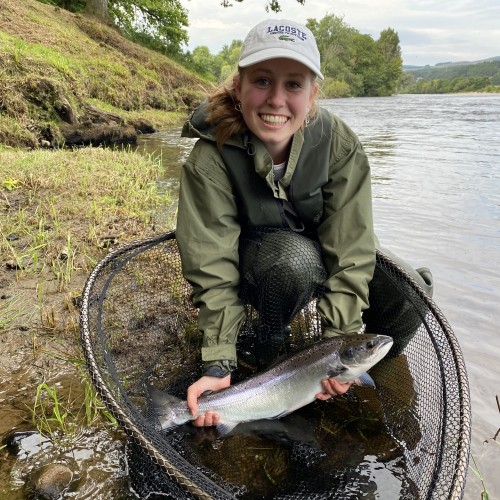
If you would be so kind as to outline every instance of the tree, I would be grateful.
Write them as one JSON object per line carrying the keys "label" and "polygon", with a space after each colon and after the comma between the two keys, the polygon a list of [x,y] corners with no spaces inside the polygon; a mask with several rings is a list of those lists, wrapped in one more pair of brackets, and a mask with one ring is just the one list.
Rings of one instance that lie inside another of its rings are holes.
{"label": "tree", "polygon": [[383,78],[382,61],[382,56],[377,47],[376,43],[370,35],[359,33],[353,36],[354,51],[353,64],[353,72],[357,75],[361,77],[362,87],[358,91],[357,95],[368,96],[375,96],[380,95],[380,89],[382,85]]}
{"label": "tree", "polygon": [[220,67],[218,63],[217,58],[211,54],[207,46],[197,46],[193,51],[191,56],[196,72],[198,73],[207,79],[213,81],[217,81],[220,71]]}
{"label": "tree", "polygon": [[[265,9],[268,13],[271,9],[271,11],[276,13],[281,12],[281,6],[279,1],[277,0],[266,0],[265,5]],[[233,5],[230,0],[222,0],[221,5],[224,7],[232,7]],[[299,4],[303,5],[305,4],[305,0],[296,0]],[[235,0],[236,2],[240,3],[244,0]]]}
{"label": "tree", "polygon": [[41,0],[71,11],[76,12],[83,10],[102,19],[112,21],[129,37],[134,38],[138,36],[143,40],[149,38],[161,43],[169,52],[178,53],[182,44],[188,42],[188,37],[186,29],[188,25],[188,11],[181,5],[180,0]]}
{"label": "tree", "polygon": [[312,19],[308,19],[307,26],[315,36],[321,56],[322,64],[322,71],[326,78],[325,92],[331,92],[326,97],[332,97],[339,92],[346,93],[346,83],[349,88],[348,95],[354,96],[377,95],[390,95],[394,91],[402,73],[402,61],[399,43],[399,38],[396,32],[389,28],[382,32],[379,40],[375,41],[370,35],[363,34],[346,24],[342,18],[329,13],[319,21]]}
{"label": "tree", "polygon": [[[109,19],[108,0],[86,0],[85,10],[91,14],[103,19]],[[67,0],[66,3],[70,3]]]}
{"label": "tree", "polygon": [[399,35],[392,28],[387,28],[380,33],[380,36],[376,43],[382,58],[382,79],[381,83],[380,94],[385,95],[389,95],[393,93],[403,74],[402,66],[403,62],[401,54]]}
{"label": "tree", "polygon": [[314,19],[309,19],[306,26],[312,31],[316,39],[322,62],[322,71],[325,76],[329,76],[338,80],[345,80],[349,78],[353,50],[352,37],[357,31],[347,25],[341,17],[330,14],[322,18],[319,22]]}
{"label": "tree", "polygon": [[135,33],[144,33],[159,39],[167,46],[177,49],[184,43],[188,42],[188,36],[184,27],[188,27],[188,14],[181,4],[179,0],[97,0],[95,1],[108,2],[108,9],[111,16],[117,25],[129,36]]}

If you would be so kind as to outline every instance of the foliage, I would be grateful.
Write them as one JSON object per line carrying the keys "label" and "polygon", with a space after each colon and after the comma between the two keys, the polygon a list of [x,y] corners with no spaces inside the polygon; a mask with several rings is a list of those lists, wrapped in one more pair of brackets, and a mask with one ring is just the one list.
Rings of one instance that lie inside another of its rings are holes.
{"label": "foliage", "polygon": [[234,40],[228,45],[224,45],[220,52],[214,56],[207,46],[199,46],[194,49],[192,53],[187,53],[182,56],[177,58],[182,64],[191,69],[206,80],[216,83],[224,82],[234,74],[237,70],[237,65],[242,44],[242,40]]}
{"label": "foliage", "polygon": [[500,61],[496,60],[467,64],[456,64],[418,69],[418,70],[406,70],[400,84],[400,92],[405,93],[434,94],[465,92],[500,92]]}
{"label": "foliage", "polygon": [[500,85],[500,60],[493,60],[467,64],[459,64],[439,65],[431,67],[427,67],[416,69],[406,70],[408,74],[412,75],[417,79],[431,80],[442,79],[450,79],[476,77],[491,77],[493,85]]}
{"label": "foliage", "polygon": [[[277,13],[281,12],[281,6],[279,1],[277,0],[266,0],[265,4],[265,8],[266,12],[272,11],[273,12]],[[222,0],[221,5],[224,7],[232,7],[233,5],[230,0]],[[296,0],[299,4],[303,5],[305,4],[305,0]],[[240,3],[244,0],[235,0],[236,2]]]}
{"label": "foliage", "polygon": [[109,0],[109,10],[112,17],[118,26],[123,30],[126,35],[130,36],[136,33],[145,33],[153,36],[163,43],[167,47],[173,47],[178,48],[184,43],[188,42],[188,35],[184,28],[188,26],[188,13],[182,6],[179,0]]}
{"label": "foliage", "polygon": [[375,41],[370,35],[360,33],[345,23],[342,17],[330,14],[322,18],[319,22],[314,19],[308,19],[307,27],[314,33],[322,59],[322,72],[329,79],[323,89],[324,94],[328,97],[336,97],[335,93],[330,95],[329,89],[335,89],[336,93],[340,87],[332,87],[331,79],[347,84],[349,88],[349,96],[364,96],[391,95],[395,89],[402,72],[402,61],[398,35],[393,29],[389,28],[381,32],[379,40]]}
{"label": "foliage", "polygon": [[[180,0],[101,0],[105,10],[107,8],[110,17],[126,36],[139,43],[143,40],[150,41],[150,36],[162,47],[174,52],[180,52],[180,46],[188,41],[188,35],[185,29],[188,25],[188,14],[186,9],[181,5]],[[79,12],[85,10],[89,3],[85,0],[38,0],[44,3],[60,7],[73,12]]]}
{"label": "foliage", "polygon": [[437,94],[486,91],[491,92],[500,92],[500,86],[494,87],[491,83],[490,79],[486,77],[473,77],[469,78],[462,77],[449,80],[442,79],[430,80],[421,80],[405,86],[401,88],[400,93],[427,94]]}

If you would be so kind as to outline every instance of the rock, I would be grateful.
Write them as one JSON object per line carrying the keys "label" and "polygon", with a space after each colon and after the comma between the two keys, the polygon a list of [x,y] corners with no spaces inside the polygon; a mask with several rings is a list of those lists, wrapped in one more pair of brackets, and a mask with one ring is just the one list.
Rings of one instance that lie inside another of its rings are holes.
{"label": "rock", "polygon": [[66,465],[58,463],[53,463],[43,467],[34,473],[27,483],[27,493],[29,498],[40,500],[55,500],[60,498],[65,489],[69,486],[73,478],[73,473]]}
{"label": "rock", "polygon": [[41,450],[51,446],[50,440],[42,436],[38,431],[32,430],[25,431],[14,431],[5,438],[4,443],[10,454],[17,455],[21,455],[26,456],[33,453],[36,453]]}
{"label": "rock", "polygon": [[158,131],[152,124],[151,122],[143,118],[127,118],[127,123],[133,127],[138,133],[145,134],[149,134],[154,133]]}
{"label": "rock", "polygon": [[20,270],[21,268],[21,266],[14,260],[9,260],[5,262],[5,268],[8,270]]}

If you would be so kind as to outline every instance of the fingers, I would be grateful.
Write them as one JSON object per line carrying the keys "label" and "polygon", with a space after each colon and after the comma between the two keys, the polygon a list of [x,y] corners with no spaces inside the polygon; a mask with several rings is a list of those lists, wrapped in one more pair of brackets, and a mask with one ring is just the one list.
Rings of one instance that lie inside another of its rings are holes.
{"label": "fingers", "polygon": [[220,420],[220,418],[218,414],[214,412],[208,412],[199,416],[192,422],[194,426],[198,427],[211,426],[215,426],[219,424]]}
{"label": "fingers", "polygon": [[199,394],[197,389],[195,385],[193,384],[188,388],[187,393],[187,405],[189,410],[193,416],[196,416],[198,412],[198,406],[197,402]]}
{"label": "fingers", "polygon": [[194,425],[199,427],[204,426],[209,426],[218,425],[220,421],[219,414],[210,411],[198,416],[198,398],[206,391],[216,391],[226,387],[229,387],[231,378],[229,374],[227,377],[221,378],[206,376],[202,377],[190,386],[187,391],[187,406],[192,415],[197,418],[193,422]]}
{"label": "fingers", "polygon": [[316,398],[324,401],[331,397],[345,394],[351,385],[351,382],[342,383],[333,378],[325,378],[321,380],[323,391],[324,392],[316,394]]}

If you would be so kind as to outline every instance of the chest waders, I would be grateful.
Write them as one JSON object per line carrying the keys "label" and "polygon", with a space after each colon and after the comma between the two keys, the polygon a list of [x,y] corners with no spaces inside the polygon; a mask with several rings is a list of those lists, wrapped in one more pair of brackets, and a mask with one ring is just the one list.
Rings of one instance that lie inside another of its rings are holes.
{"label": "chest waders", "polygon": [[[231,176],[239,208],[240,222],[243,229],[240,239],[240,295],[243,301],[251,304],[259,313],[258,318],[252,325],[253,336],[238,339],[239,361],[261,369],[266,367],[283,351],[290,336],[290,324],[295,315],[309,303],[327,277],[326,271],[323,265],[320,246],[315,239],[315,229],[321,218],[323,208],[322,187],[328,181],[328,164],[330,137],[322,136],[325,144],[316,150],[315,159],[310,156],[311,148],[304,145],[301,156],[294,172],[288,192],[292,213],[282,200],[275,198],[271,187],[255,171],[253,156],[247,154],[247,150],[224,146],[221,155]],[[305,138],[306,142],[322,142],[309,132]],[[296,232],[297,229],[309,236]]]}

